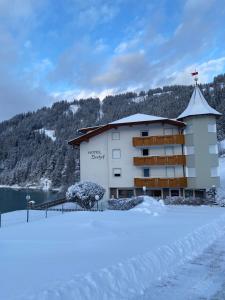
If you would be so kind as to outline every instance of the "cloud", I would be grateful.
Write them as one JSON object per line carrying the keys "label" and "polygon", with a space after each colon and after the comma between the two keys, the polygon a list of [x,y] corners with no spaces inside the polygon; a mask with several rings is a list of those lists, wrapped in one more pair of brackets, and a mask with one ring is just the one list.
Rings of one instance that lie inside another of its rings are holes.
{"label": "cloud", "polygon": [[115,89],[105,89],[98,92],[98,91],[89,90],[85,89],[86,90],[73,89],[75,90],[67,90],[63,92],[60,91],[54,92],[50,95],[57,101],[60,100],[65,99],[68,101],[72,101],[75,99],[79,100],[81,99],[94,98],[98,98],[101,100],[102,100],[107,96],[111,95],[115,95],[119,91]]}
{"label": "cloud", "polygon": [[201,64],[193,64],[178,72],[175,72],[167,79],[169,84],[179,84],[183,85],[188,84],[193,84],[193,79],[191,75],[191,71],[192,72],[196,69],[199,73],[199,82],[201,83],[210,82],[214,76],[215,76],[223,72],[224,72],[225,66],[225,56],[217,59],[210,60],[205,62]]}
{"label": "cloud", "polygon": [[138,82],[145,82],[147,78],[149,66],[148,62],[145,55],[144,51],[134,53],[126,54],[122,54],[114,57],[110,63],[106,71],[99,75],[98,75],[91,80],[93,86],[101,86],[105,88],[106,86],[113,87],[121,86],[125,87],[129,85],[134,84]]}
{"label": "cloud", "polygon": [[[23,0],[25,1],[13,0],[12,1],[0,0],[0,44],[5,46],[0,47],[0,91],[1,95],[0,100],[0,121],[9,118],[18,113],[36,109],[41,106],[51,104],[52,98],[43,89],[35,85],[32,76],[25,72],[22,67],[23,49],[29,50],[31,47],[31,41],[26,37],[35,23],[35,18],[37,17],[37,13],[44,1]],[[29,23],[29,27],[24,25]],[[40,65],[38,70],[40,71]]]}

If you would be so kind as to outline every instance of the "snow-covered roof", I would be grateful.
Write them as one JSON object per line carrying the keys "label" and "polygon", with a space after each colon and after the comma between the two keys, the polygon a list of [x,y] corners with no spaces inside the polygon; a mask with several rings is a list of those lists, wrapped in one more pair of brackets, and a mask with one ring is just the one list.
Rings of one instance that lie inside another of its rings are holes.
{"label": "snow-covered roof", "polygon": [[179,115],[177,119],[181,119],[189,116],[200,115],[222,115],[210,106],[209,105],[201,92],[201,91],[198,86],[195,86],[194,90],[188,105],[187,107],[182,114]]}
{"label": "snow-covered roof", "polygon": [[113,128],[116,128],[122,126],[126,126],[144,124],[154,123],[159,121],[173,125],[182,127],[186,124],[184,122],[174,119],[170,119],[161,117],[138,113],[115,121],[107,124],[94,127],[84,128],[79,131],[84,133],[84,134],[68,142],[69,144],[74,145],[80,145],[81,142],[86,141],[93,137]]}
{"label": "snow-covered roof", "polygon": [[136,113],[138,114],[131,115],[127,117],[120,119],[110,123],[108,124],[119,124],[135,122],[135,123],[138,122],[156,121],[161,120],[165,120],[166,118],[151,115]]}

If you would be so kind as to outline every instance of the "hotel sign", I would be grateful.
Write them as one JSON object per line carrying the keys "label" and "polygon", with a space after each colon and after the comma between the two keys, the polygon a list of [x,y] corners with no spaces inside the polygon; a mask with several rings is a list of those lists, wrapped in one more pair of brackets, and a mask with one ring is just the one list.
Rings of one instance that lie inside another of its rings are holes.
{"label": "hotel sign", "polygon": [[98,150],[94,150],[96,151],[88,151],[88,153],[91,159],[103,160],[105,158],[105,154],[102,154],[102,152]]}

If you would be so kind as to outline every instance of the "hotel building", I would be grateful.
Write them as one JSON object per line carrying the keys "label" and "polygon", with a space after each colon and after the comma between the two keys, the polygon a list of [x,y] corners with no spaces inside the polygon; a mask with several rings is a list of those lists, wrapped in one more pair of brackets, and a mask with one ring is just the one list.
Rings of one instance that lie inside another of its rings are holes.
{"label": "hotel building", "polygon": [[70,141],[69,144],[80,148],[80,180],[96,182],[106,189],[105,199],[112,197],[117,198],[143,194],[143,186],[147,194],[157,197],[176,196],[184,196],[205,197],[205,191],[213,186],[219,187],[216,118],[221,114],[208,105],[198,86],[196,85],[189,103],[185,110],[177,119],[173,119],[143,114],[135,114],[107,124],[93,127],[80,129],[82,135]]}

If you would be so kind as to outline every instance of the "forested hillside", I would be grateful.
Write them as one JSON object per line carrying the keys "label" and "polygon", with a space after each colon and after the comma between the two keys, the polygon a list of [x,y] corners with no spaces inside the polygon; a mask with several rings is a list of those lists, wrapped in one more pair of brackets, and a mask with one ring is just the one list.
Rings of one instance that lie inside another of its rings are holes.
{"label": "forested hillside", "polygon": [[[172,118],[176,118],[185,108],[190,98],[193,88],[192,86],[178,86],[174,85],[155,89],[151,89],[147,92],[143,91],[138,94],[134,93],[129,93],[106,97],[102,102],[98,99],[87,99],[71,102],[63,101],[53,104],[51,108],[45,107],[37,111],[18,115],[7,121],[0,123],[0,184],[10,185],[17,184],[21,185],[30,184],[34,184],[38,185],[45,179],[51,179],[53,187],[66,186],[79,179],[79,153],[67,145],[67,141],[76,136],[78,128],[107,123],[125,116],[136,113],[143,113],[162,116]],[[225,136],[225,74],[216,77],[212,83],[200,86],[206,99],[208,100],[209,104],[224,114],[218,121],[218,139],[223,139]]]}

